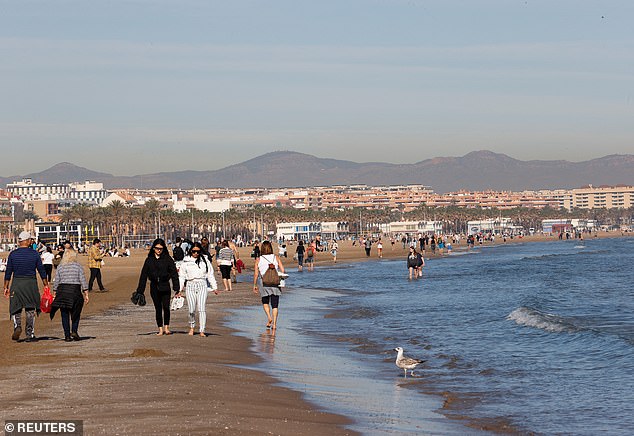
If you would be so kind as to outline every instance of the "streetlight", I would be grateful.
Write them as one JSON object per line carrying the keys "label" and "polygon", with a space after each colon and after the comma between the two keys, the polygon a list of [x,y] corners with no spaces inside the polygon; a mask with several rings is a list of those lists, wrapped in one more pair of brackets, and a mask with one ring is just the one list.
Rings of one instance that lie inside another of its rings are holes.
{"label": "streetlight", "polygon": [[222,210],[222,235],[223,241],[226,238],[225,233],[225,210]]}

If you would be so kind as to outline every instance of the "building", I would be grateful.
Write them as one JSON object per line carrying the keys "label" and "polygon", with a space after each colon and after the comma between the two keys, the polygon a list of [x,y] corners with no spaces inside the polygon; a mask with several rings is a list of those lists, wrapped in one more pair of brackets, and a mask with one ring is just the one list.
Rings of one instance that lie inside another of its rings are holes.
{"label": "building", "polygon": [[95,181],[86,181],[82,183],[75,182],[69,184],[70,190],[68,198],[76,202],[92,205],[101,205],[108,195],[108,191],[103,188],[103,184]]}
{"label": "building", "polygon": [[438,234],[443,233],[443,225],[441,221],[403,221],[401,222],[392,222],[381,226],[381,229],[384,234],[395,235],[399,234],[402,235],[433,234]]}
{"label": "building", "polygon": [[515,234],[522,230],[522,228],[512,224],[511,218],[501,218],[481,220],[468,221],[467,225],[468,227],[468,234],[473,235],[481,233],[504,234]]}
{"label": "building", "polygon": [[[36,239],[48,245],[59,245],[64,240],[68,240],[77,245],[82,239],[82,225],[79,223],[72,223],[68,224],[64,223],[48,222],[42,222],[40,223],[35,223],[35,235]],[[87,240],[89,236],[85,235],[84,239]]]}
{"label": "building", "polygon": [[29,178],[25,178],[19,182],[15,181],[12,183],[7,184],[7,190],[14,196],[19,198],[24,201],[52,200],[67,199],[70,191],[70,186],[65,184],[45,184],[35,183]]}
{"label": "building", "polygon": [[322,223],[318,222],[297,222],[295,223],[278,223],[276,226],[276,236],[277,240],[298,240],[309,241],[313,240],[322,233]]}
{"label": "building", "polygon": [[594,187],[590,185],[586,187],[573,189],[572,191],[571,206],[566,208],[594,209],[596,208],[613,209],[613,208],[626,209],[631,208],[634,204],[634,186],[627,186],[623,185],[617,186],[604,186]]}

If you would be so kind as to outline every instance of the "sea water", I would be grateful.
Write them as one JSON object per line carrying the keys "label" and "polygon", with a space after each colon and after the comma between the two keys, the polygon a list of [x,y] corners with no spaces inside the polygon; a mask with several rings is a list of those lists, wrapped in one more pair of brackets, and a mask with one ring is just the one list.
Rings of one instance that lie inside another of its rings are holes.
{"label": "sea water", "polygon": [[[305,393],[305,397],[322,408],[349,416],[355,421],[349,428],[368,434],[471,434],[482,428],[500,432],[521,433],[594,435],[599,434],[631,435],[634,430],[634,238],[617,238],[485,246],[426,261],[423,279],[408,280],[405,260],[376,260],[299,272],[289,267],[288,287],[282,296],[278,331],[274,336],[264,328],[266,319],[260,306],[237,311],[231,322],[243,335],[253,338],[256,351],[265,358],[260,368],[276,377],[282,384]],[[403,347],[407,356],[427,360],[408,378],[394,364],[397,346]]]}

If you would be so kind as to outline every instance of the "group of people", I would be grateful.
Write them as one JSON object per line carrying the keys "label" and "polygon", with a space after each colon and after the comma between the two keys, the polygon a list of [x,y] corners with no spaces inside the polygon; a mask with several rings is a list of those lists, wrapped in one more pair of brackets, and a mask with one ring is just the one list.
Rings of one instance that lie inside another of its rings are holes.
{"label": "group of people", "polygon": [[[36,249],[33,249],[34,239],[29,232],[23,231],[18,235],[18,248],[12,251],[7,259],[4,281],[4,296],[10,299],[10,315],[13,322],[13,330],[12,339],[18,342],[22,333],[22,316],[23,310],[25,315],[25,333],[27,342],[35,341],[35,316],[41,312],[41,302],[37,279],[38,274],[46,291],[49,288],[53,258],[52,251],[45,251],[52,256],[41,256]],[[89,301],[88,286],[81,264],[77,261],[77,253],[69,243],[63,250],[63,254],[57,268],[51,293],[54,298],[50,310],[50,316],[52,320],[58,310],[61,314],[62,324],[66,341],[76,341],[81,339],[78,333],[79,323],[83,306]],[[50,260],[51,269],[45,267],[43,257],[48,265]]]}
{"label": "group of people", "polygon": [[[198,319],[198,336],[206,337],[206,302],[209,291],[218,294],[218,285],[214,274],[213,259],[215,257],[225,291],[232,291],[232,270],[237,267],[237,247],[231,247],[231,241],[223,240],[216,243],[215,256],[210,250],[208,239],[204,238],[199,242],[185,241],[178,239],[172,251],[174,258],[169,255],[167,245],[163,239],[158,238],[153,243],[142,268],[135,295],[144,295],[148,280],[150,284],[150,293],[155,309],[155,317],[158,330],[157,335],[170,335],[170,313],[172,294],[174,298],[186,298],[189,316],[189,335],[194,335]],[[269,268],[274,268],[277,274],[284,274],[284,268],[279,256],[274,254],[270,241],[265,241],[258,248],[255,260],[253,292],[260,295],[267,319],[266,328],[276,329],[281,291],[280,286],[262,285],[262,279]]]}

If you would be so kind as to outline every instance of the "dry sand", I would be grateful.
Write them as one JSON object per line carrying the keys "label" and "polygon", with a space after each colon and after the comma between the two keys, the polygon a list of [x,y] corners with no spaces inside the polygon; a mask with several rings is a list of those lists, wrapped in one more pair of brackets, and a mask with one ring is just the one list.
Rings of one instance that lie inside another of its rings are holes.
{"label": "dry sand", "polygon": [[[11,342],[12,325],[8,319],[8,299],[0,299],[0,312],[7,314],[0,323],[0,369],[0,407],[2,419],[82,419],[87,434],[355,434],[345,428],[348,418],[320,411],[302,399],[299,393],[275,385],[276,381],[263,373],[237,366],[256,364],[259,358],[250,351],[251,341],[233,334],[221,321],[228,316],[227,309],[248,305],[259,305],[259,299],[251,291],[252,260],[247,256],[251,248],[241,248],[242,257],[249,268],[232,291],[209,296],[207,304],[207,338],[187,336],[187,314],[185,308],[172,313],[171,327],[175,335],[156,337],[153,308],[147,291],[148,305],[142,308],[131,305],[129,298],[137,283],[145,252],[136,250],[130,258],[107,258],[103,269],[104,283],[110,292],[92,292],[90,303],[85,307],[79,331],[84,338],[81,342],[64,343],[59,313],[53,321],[44,313],[36,320],[37,343]],[[341,242],[337,261],[346,262],[366,259],[364,248]],[[383,254],[385,258],[406,258],[406,252],[398,241],[393,247],[385,240]],[[331,254],[324,252],[317,255],[317,264],[332,264]],[[531,237],[507,242],[557,240],[552,237]],[[293,268],[294,245],[288,247],[289,258],[283,262]],[[377,252],[373,245],[371,258],[376,260]],[[465,249],[464,242],[455,249]],[[87,263],[85,255],[80,261]]]}

